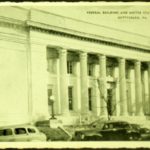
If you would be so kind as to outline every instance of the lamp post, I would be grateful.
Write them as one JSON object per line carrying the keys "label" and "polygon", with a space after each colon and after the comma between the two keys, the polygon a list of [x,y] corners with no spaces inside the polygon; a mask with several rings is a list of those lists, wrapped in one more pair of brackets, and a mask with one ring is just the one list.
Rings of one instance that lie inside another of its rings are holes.
{"label": "lamp post", "polygon": [[54,109],[54,105],[55,99],[53,95],[52,94],[49,98],[49,100],[51,107],[51,118],[49,119],[57,119],[55,118]]}

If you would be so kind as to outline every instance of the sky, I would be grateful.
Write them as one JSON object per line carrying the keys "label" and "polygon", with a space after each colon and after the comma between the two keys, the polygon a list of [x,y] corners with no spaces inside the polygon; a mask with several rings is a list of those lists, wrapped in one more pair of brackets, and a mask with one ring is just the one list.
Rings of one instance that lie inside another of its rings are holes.
{"label": "sky", "polygon": [[106,5],[102,5],[94,4],[96,5],[91,5],[87,4],[89,5],[40,5],[35,5],[31,6],[31,7],[42,10],[52,13],[76,19],[81,20],[108,27],[125,31],[142,35],[147,37],[150,38],[150,5],[146,5],[142,4],[142,5],[137,4],[127,5],[128,4],[120,5],[115,5],[117,4],[110,5],[104,4]]}

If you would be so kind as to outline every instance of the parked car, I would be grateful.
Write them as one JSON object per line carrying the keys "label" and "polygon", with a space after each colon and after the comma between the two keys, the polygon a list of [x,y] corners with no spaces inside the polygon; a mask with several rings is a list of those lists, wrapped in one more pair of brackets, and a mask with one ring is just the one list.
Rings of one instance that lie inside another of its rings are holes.
{"label": "parked car", "polygon": [[143,141],[150,140],[150,129],[149,129],[145,127],[140,126],[142,125],[135,124],[131,124],[133,128],[137,130],[141,135],[141,140]]}
{"label": "parked car", "polygon": [[112,141],[135,140],[140,140],[141,137],[139,131],[135,130],[128,122],[122,121],[108,121],[103,123],[103,127],[101,129],[99,128],[92,129],[86,130],[75,131],[75,135],[74,140],[81,141]]}
{"label": "parked car", "polygon": [[46,137],[43,133],[39,132],[39,131],[35,126],[29,125],[18,125],[14,126],[10,126],[4,127],[0,127],[0,141],[3,142],[7,142],[22,141],[31,141],[29,142],[36,141],[46,141]]}

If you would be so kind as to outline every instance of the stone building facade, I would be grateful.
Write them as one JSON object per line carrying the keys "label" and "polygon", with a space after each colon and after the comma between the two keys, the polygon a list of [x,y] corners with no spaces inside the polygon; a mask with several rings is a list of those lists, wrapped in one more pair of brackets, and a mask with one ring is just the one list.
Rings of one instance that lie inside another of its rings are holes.
{"label": "stone building facade", "polygon": [[51,112],[51,104],[49,104],[49,98],[54,97],[54,112],[57,118],[62,119],[64,123],[69,124],[79,122],[83,119],[94,119],[98,117],[102,117],[107,115],[107,107],[109,107],[110,114],[117,117],[126,118],[132,117],[132,118],[148,116],[150,113],[150,41],[147,37],[115,30],[90,23],[61,16],[35,9],[25,9],[21,7],[16,7],[4,6],[0,8],[0,36],[1,40],[0,47],[0,72],[1,76],[0,81],[0,107],[0,120],[1,124],[5,124],[22,123],[50,118]]}

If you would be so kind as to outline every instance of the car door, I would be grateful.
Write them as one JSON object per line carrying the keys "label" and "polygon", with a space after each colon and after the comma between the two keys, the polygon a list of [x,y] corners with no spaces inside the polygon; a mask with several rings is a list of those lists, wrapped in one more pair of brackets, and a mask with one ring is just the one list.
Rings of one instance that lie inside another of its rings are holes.
{"label": "car door", "polygon": [[28,135],[26,129],[27,128],[21,127],[17,127],[19,128],[14,128],[14,130],[15,136],[14,141],[28,141]]}
{"label": "car door", "polygon": [[13,132],[11,128],[7,128],[9,129],[1,129],[0,132],[0,141],[3,142],[10,142],[14,141],[14,137]]}
{"label": "car door", "polygon": [[145,128],[141,128],[140,131],[141,136],[142,140],[150,140],[150,130]]}
{"label": "car door", "polygon": [[113,132],[112,129],[112,125],[108,124],[104,124],[104,125],[101,131],[99,132],[102,134],[103,138],[103,140],[111,140],[111,136]]}
{"label": "car door", "polygon": [[104,140],[113,140],[111,141],[117,140],[121,140],[120,131],[119,129],[115,128],[114,124],[112,123],[108,123],[110,124],[104,124],[103,128],[100,132],[102,135]]}
{"label": "car door", "polygon": [[28,135],[28,141],[40,141],[39,133],[38,132],[35,128],[31,127],[30,127],[25,128],[27,129]]}

